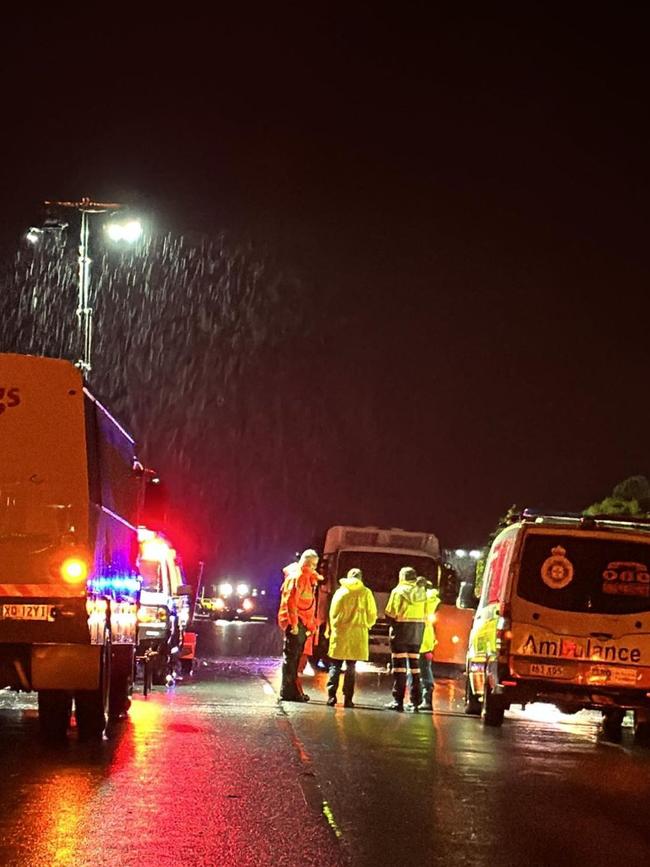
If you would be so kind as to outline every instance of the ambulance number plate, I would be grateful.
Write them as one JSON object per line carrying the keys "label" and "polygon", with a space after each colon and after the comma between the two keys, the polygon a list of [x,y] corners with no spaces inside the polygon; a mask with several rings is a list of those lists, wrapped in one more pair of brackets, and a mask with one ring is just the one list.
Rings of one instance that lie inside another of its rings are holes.
{"label": "ambulance number plate", "polygon": [[567,673],[564,666],[555,664],[539,663],[530,663],[530,675],[540,677],[560,678],[571,677],[571,673]]}
{"label": "ambulance number plate", "polygon": [[7,620],[27,620],[50,621],[54,620],[53,612],[54,606],[43,604],[22,604],[0,603],[0,619]]}

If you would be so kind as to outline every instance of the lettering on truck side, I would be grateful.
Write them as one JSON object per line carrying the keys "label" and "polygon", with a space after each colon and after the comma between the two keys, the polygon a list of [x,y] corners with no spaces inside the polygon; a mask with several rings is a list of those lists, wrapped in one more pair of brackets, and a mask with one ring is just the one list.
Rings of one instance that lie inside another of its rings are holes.
{"label": "lettering on truck side", "polygon": [[587,639],[585,643],[572,639],[544,639],[536,638],[534,634],[530,633],[518,652],[523,655],[559,658],[641,663],[641,649],[637,647],[619,646],[606,643],[601,643]]}
{"label": "lettering on truck side", "polygon": [[18,406],[21,401],[19,388],[15,387],[7,388],[0,387],[0,414],[4,413],[7,408],[12,408]]}

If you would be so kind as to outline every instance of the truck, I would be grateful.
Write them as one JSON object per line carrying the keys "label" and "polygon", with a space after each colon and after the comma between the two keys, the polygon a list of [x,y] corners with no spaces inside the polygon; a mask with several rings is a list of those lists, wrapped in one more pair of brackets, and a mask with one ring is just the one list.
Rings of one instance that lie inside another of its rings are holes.
{"label": "truck", "polygon": [[181,561],[169,538],[161,532],[143,526],[138,528],[138,540],[139,544],[138,567],[142,582],[138,612],[137,657],[146,661],[147,666],[151,666],[152,683],[160,685],[172,681],[175,661],[180,658],[191,613],[190,598],[193,590],[186,582]]}
{"label": "truck", "polygon": [[473,613],[456,606],[458,587],[450,567],[442,561],[439,542],[434,533],[408,531],[397,528],[383,529],[372,526],[362,527],[337,525],[329,528],[325,537],[321,570],[325,579],[319,590],[317,616],[320,624],[318,645],[321,655],[326,653],[324,630],[331,599],[338,586],[338,581],[353,567],[361,568],[364,582],[374,593],[378,610],[378,619],[369,636],[370,659],[380,660],[390,656],[389,637],[389,625],[384,613],[391,589],[396,585],[400,568],[407,566],[413,567],[419,576],[427,577],[440,592],[441,603],[434,616],[436,635],[438,642],[434,655],[434,663],[464,667],[467,644]]}
{"label": "truck", "polygon": [[83,738],[101,738],[109,718],[118,719],[128,711],[133,680],[140,584],[137,563],[137,524],[143,496],[143,479],[132,436],[86,386],[78,369],[66,360],[0,353],[0,444],[3,458],[0,479],[0,687],[37,692],[40,728],[47,738],[64,738],[71,723],[73,701],[78,735]]}

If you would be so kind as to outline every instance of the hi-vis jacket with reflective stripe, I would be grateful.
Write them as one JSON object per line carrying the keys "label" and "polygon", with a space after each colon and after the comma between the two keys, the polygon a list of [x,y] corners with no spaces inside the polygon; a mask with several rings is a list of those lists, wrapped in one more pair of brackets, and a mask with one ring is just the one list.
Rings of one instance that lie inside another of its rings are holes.
{"label": "hi-vis jacket with reflective stripe", "polygon": [[283,572],[285,577],[282,586],[280,604],[278,615],[278,624],[284,631],[288,627],[297,627],[299,619],[303,624],[310,633],[315,629],[316,624],[315,611],[315,598],[314,589],[321,576],[314,570],[305,565],[301,567],[297,562],[284,568]]}
{"label": "hi-vis jacket with reflective stripe", "polygon": [[415,581],[401,580],[391,592],[385,612],[387,619],[391,620],[390,637],[394,643],[421,646],[426,616],[425,606],[426,600],[426,592],[424,587],[416,585]]}

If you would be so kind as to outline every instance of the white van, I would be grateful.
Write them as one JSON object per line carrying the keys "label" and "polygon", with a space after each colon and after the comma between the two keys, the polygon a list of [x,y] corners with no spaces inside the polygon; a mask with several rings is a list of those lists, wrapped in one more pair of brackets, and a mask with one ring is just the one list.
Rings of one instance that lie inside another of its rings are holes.
{"label": "white van", "polygon": [[621,724],[626,710],[634,711],[635,737],[642,742],[650,741],[650,523],[633,520],[583,517],[578,515],[542,515],[528,512],[498,535],[490,548],[482,591],[471,630],[467,657],[466,714],[482,715],[485,725],[500,726],[509,706],[546,701],[569,713],[584,709],[602,710],[605,735],[616,741],[621,735]]}

